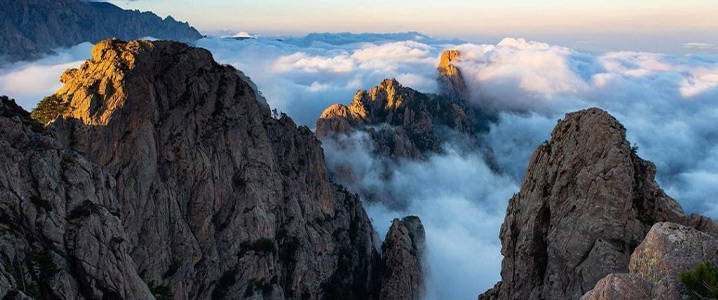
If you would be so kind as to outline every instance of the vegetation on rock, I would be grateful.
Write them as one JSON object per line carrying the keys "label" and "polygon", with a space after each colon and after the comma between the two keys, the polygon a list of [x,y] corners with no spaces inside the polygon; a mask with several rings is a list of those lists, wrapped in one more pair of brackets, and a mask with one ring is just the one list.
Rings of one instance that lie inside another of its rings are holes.
{"label": "vegetation on rock", "polygon": [[692,299],[718,299],[718,268],[714,267],[711,262],[704,262],[697,265],[692,271],[690,270],[685,271],[680,274],[680,281],[696,296]]}
{"label": "vegetation on rock", "polygon": [[45,125],[46,125],[52,121],[66,110],[67,106],[66,104],[61,103],[61,99],[59,99],[55,94],[50,96],[46,97],[39,102],[36,108],[32,110],[31,115],[32,118]]}

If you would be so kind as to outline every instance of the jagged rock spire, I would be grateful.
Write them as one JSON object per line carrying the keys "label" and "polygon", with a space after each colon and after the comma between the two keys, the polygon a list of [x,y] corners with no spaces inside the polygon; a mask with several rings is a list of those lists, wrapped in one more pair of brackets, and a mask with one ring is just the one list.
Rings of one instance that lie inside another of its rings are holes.
{"label": "jagged rock spire", "polygon": [[382,247],[382,269],[381,300],[423,300],[426,293],[424,256],[426,250],[426,244],[424,227],[417,216],[409,216],[402,219],[394,219]]}
{"label": "jagged rock spire", "polygon": [[438,74],[437,80],[439,84],[441,94],[453,100],[470,101],[470,95],[463,77],[459,69],[454,65],[460,61],[460,52],[457,50],[445,50],[442,54],[437,68]]}

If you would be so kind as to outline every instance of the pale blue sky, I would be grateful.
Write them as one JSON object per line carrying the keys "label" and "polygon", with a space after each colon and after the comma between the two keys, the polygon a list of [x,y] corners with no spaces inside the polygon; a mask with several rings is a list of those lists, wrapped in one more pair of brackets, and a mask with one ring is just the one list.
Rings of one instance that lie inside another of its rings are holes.
{"label": "pale blue sky", "polygon": [[614,45],[629,45],[626,50],[650,50],[662,46],[669,52],[676,52],[668,46],[681,48],[683,43],[701,43],[718,44],[718,0],[573,0],[512,0],[508,1],[490,0],[375,0],[349,1],[313,0],[134,0],[111,0],[123,8],[150,10],[162,16],[170,15],[181,20],[186,20],[203,32],[211,34],[220,30],[243,31],[267,35],[297,35],[312,32],[383,32],[416,31],[436,36],[461,38],[476,41],[510,36],[532,38],[579,47],[584,43],[586,48],[610,48]]}

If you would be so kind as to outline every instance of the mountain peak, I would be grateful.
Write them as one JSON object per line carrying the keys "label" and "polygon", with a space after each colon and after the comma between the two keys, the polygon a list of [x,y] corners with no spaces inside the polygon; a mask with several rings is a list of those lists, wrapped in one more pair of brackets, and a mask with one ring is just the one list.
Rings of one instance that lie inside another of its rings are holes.
{"label": "mountain peak", "polygon": [[419,218],[415,216],[408,216],[401,219],[394,219],[382,247],[383,261],[384,271],[383,269],[381,300],[418,300],[423,299],[426,292],[425,279],[424,271],[425,267],[423,260],[425,253],[426,245],[424,228]]}
{"label": "mountain peak", "polygon": [[446,50],[442,52],[439,63],[438,68],[446,68],[451,67],[453,62],[454,63],[459,61],[459,56],[460,54],[458,50]]}
{"label": "mountain peak", "polygon": [[438,76],[437,80],[439,84],[441,94],[453,100],[468,101],[470,96],[464,79],[458,67],[454,65],[460,61],[460,52],[457,50],[445,50],[442,54],[437,68]]}
{"label": "mountain peak", "polygon": [[627,273],[631,254],[644,238],[653,224],[667,221],[690,225],[700,230],[715,230],[715,223],[697,215],[685,216],[679,204],[662,190],[655,181],[655,165],[639,157],[626,139],[626,128],[605,110],[591,108],[567,114],[554,128],[550,140],[539,146],[533,154],[519,192],[510,199],[506,217],[501,229],[502,252],[504,256],[501,273],[502,281],[493,289],[482,295],[480,299],[516,300],[521,299],[578,299],[609,273]]}
{"label": "mountain peak", "polygon": [[[64,72],[61,79],[64,85],[54,96],[67,107],[62,113],[63,117],[78,119],[89,125],[107,124],[114,113],[124,107],[135,112],[129,112],[134,118],[142,116],[150,118],[150,113],[156,108],[164,111],[168,109],[169,105],[181,99],[181,95],[187,91],[179,90],[178,79],[185,80],[214,71],[219,72],[237,73],[232,68],[220,68],[207,50],[191,47],[183,43],[170,41],[148,41],[138,40],[126,42],[116,39],[109,39],[98,42],[92,49],[92,58],[88,60],[77,69],[70,69]],[[155,99],[158,90],[172,92],[172,97],[165,99]],[[179,78],[168,78],[168,73],[176,74]],[[137,102],[132,105],[126,106],[127,102]]]}
{"label": "mountain peak", "polygon": [[402,87],[402,85],[394,78],[388,78],[383,80],[382,80],[378,87],[385,89],[389,89],[393,87]]}
{"label": "mountain peak", "polygon": [[113,192],[126,236],[124,243],[131,248],[136,271],[144,281],[166,287],[176,298],[191,295],[197,299],[221,299],[244,295],[249,298],[256,294],[273,299],[334,299],[349,292],[357,299],[368,299],[369,294],[378,293],[376,266],[381,262],[375,246],[374,231],[358,197],[329,181],[320,143],[308,128],[297,126],[287,115],[276,120],[246,77],[232,67],[216,63],[208,51],[172,41],[124,41],[113,39],[100,42],[93,49],[92,57],[79,68],[66,72],[63,86],[54,96],[64,107],[59,118],[48,126],[64,149],[74,150],[113,176],[117,189]]}

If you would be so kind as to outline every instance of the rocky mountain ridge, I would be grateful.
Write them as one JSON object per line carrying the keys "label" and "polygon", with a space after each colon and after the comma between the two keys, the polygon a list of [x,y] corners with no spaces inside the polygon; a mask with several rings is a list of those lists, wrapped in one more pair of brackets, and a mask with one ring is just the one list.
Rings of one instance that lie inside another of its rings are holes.
{"label": "rocky mountain ridge", "polygon": [[479,119],[473,108],[464,102],[456,102],[441,96],[430,94],[425,94],[404,86],[394,79],[385,79],[377,86],[369,90],[358,91],[349,106],[335,104],[327,108],[316,122],[316,134],[321,139],[337,135],[349,135],[356,131],[367,131],[374,142],[376,152],[383,156],[395,158],[425,159],[428,153],[441,153],[443,144],[451,136],[477,148],[479,143],[475,135],[479,132],[488,128],[485,120]]}
{"label": "rocky mountain ridge", "polygon": [[[3,114],[2,121],[23,124],[22,131],[38,130],[45,132],[53,149],[74,153],[101,183],[57,182],[62,176],[44,171],[34,173],[38,182],[55,182],[53,191],[79,190],[80,196],[93,194],[74,215],[93,220],[95,213],[110,218],[114,227],[106,228],[107,221],[83,225],[74,231],[102,232],[109,237],[79,250],[72,248],[76,256],[92,258],[93,272],[83,272],[70,264],[46,263],[71,259],[68,254],[58,249],[68,248],[69,240],[58,240],[41,262],[59,276],[21,276],[20,280],[9,280],[4,297],[29,294],[26,283],[34,283],[39,295],[67,295],[71,298],[148,298],[148,291],[159,297],[183,299],[378,299],[395,288],[409,291],[419,287],[382,286],[382,269],[394,267],[395,260],[382,258],[375,247],[376,235],[358,197],[329,180],[319,142],[307,127],[299,127],[286,115],[274,119],[269,108],[256,94],[254,87],[232,67],[216,64],[208,51],[169,41],[122,41],[114,39],[100,42],[93,49],[92,58],[77,69],[68,70],[62,77],[64,85],[54,96],[57,118],[45,128],[31,120]],[[12,193],[14,185],[25,183],[29,194],[42,191],[26,175],[10,177],[0,183],[2,193]],[[95,279],[93,273],[106,274],[111,270],[120,270],[124,277]],[[12,203],[1,207],[1,214],[18,218],[13,209],[20,206]],[[96,256],[103,242],[119,254]],[[93,185],[107,189],[97,201]],[[32,231],[21,231],[20,236],[32,241]],[[407,258],[415,265],[422,259],[415,254]],[[2,278],[15,278],[7,268],[2,271]],[[392,236],[387,236],[386,244],[401,244]],[[23,264],[21,257],[9,260],[10,265]],[[2,160],[10,168],[16,167],[16,160]],[[70,278],[63,289],[55,288],[64,282],[62,278]],[[35,201],[42,210],[45,201]],[[32,274],[27,266],[21,274]],[[70,205],[57,198],[58,205]],[[2,138],[15,139],[12,134]]]}
{"label": "rocky mountain ridge", "polygon": [[[478,152],[483,155],[487,164],[494,169],[498,168],[492,151],[488,145],[480,140],[480,134],[486,132],[492,119],[470,103],[463,79],[458,69],[453,64],[458,60],[459,52],[449,49],[442,54],[437,71],[439,85],[444,87],[441,95],[420,92],[402,85],[396,79],[386,79],[371,89],[358,91],[349,105],[335,104],[325,109],[316,123],[316,136],[335,151],[344,152],[348,156],[357,151],[370,154],[380,175],[389,179],[391,171],[396,165],[406,161],[424,161],[432,156],[455,152],[465,154]],[[361,177],[350,162],[332,162],[330,172],[333,179],[362,195],[365,200],[380,202],[390,206],[399,208],[406,205],[406,199],[398,199],[386,193],[382,193],[370,187],[361,186]]]}
{"label": "rocky mountain ridge", "polygon": [[324,110],[316,124],[316,134],[321,139],[341,135],[349,135],[357,131],[365,131],[370,135],[374,143],[376,152],[382,156],[394,158],[425,159],[426,155],[442,152],[444,144],[451,140],[459,140],[472,150],[482,148],[475,135],[487,130],[490,119],[469,103],[466,86],[459,70],[452,64],[458,61],[459,52],[455,50],[447,50],[442,54],[437,68],[438,82],[443,89],[440,95],[422,93],[408,87],[404,87],[395,79],[385,79],[374,88],[358,91],[349,105],[335,104]]}
{"label": "rocky mountain ridge", "polygon": [[113,37],[126,40],[150,37],[188,42],[199,39],[203,36],[187,23],[177,21],[170,16],[164,19],[150,12],[124,10],[110,3],[75,0],[0,0],[0,42],[3,46],[0,50],[0,64],[4,60],[13,61],[34,59],[52,53],[52,49],[72,46],[85,42],[95,43]]}

